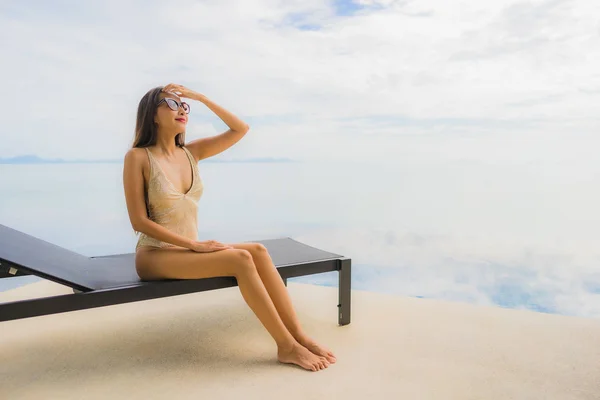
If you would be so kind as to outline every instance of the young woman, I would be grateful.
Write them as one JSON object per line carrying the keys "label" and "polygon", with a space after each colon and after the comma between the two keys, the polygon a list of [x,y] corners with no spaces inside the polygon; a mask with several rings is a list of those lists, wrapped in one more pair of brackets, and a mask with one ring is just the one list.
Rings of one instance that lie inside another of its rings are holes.
{"label": "young woman", "polygon": [[[278,360],[283,363],[296,364],[308,370],[318,371],[337,361],[332,352],[312,340],[301,327],[286,288],[265,247],[258,243],[223,244],[212,240],[198,242],[197,205],[203,191],[203,184],[198,171],[198,161],[219,154],[236,143],[247,133],[249,126],[238,118],[203,95],[176,83],[149,90],[142,98],[138,106],[134,145],[125,155],[123,173],[124,189],[129,216],[133,229],[140,234],[136,249],[136,270],[142,280],[178,279],[194,279],[223,276],[235,276],[243,298],[276,342]],[[226,123],[230,129],[221,134],[196,140],[186,144],[184,138],[190,107],[182,98],[199,101],[205,105]]]}

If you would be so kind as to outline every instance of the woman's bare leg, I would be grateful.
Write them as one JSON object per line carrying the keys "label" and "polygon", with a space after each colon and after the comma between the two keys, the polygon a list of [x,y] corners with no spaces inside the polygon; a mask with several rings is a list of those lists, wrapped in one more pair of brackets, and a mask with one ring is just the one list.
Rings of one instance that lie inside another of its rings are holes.
{"label": "woman's bare leg", "polygon": [[243,249],[249,251],[252,256],[260,277],[276,308],[284,324],[296,340],[315,354],[324,357],[331,363],[336,363],[336,358],[332,351],[320,345],[308,336],[303,330],[298,319],[287,289],[280,275],[277,271],[265,246],[259,243],[238,243],[229,245],[237,249]]}
{"label": "woman's bare leg", "polygon": [[275,341],[278,347],[278,358],[280,362],[296,364],[306,369],[315,371],[328,367],[328,361],[323,357],[318,356],[312,353],[303,346],[292,336],[283,323],[260,277],[249,252],[241,249],[230,249],[207,253],[199,253],[186,249],[176,247],[170,248],[139,249],[136,255],[136,266],[139,276],[145,280],[168,279],[197,279],[222,276],[235,276],[243,298]]}

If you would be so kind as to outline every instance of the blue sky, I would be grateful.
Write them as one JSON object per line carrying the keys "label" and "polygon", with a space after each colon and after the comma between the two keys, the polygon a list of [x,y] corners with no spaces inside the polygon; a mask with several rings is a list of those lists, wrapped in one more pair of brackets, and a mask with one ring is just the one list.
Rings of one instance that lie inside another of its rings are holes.
{"label": "blue sky", "polygon": [[[399,156],[492,159],[507,161],[546,160],[576,160],[600,144],[597,105],[600,95],[600,32],[595,0],[463,1],[460,6],[440,0],[407,1],[225,0],[217,2],[184,0],[173,3],[158,1],[126,1],[84,2],[60,1],[3,2],[0,6],[0,49],[4,57],[0,68],[5,96],[0,99],[0,141],[4,158],[29,153],[51,158],[119,158],[131,144],[136,104],[147,89],[173,81],[203,93],[252,124],[250,134],[223,157],[287,157],[297,159],[387,159]],[[225,125],[200,103],[194,103],[187,140],[224,131]]]}

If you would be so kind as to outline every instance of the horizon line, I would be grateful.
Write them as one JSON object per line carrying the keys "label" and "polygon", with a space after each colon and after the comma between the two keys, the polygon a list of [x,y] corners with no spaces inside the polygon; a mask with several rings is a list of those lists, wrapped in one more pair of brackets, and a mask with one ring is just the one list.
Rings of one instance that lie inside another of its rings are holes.
{"label": "horizon line", "polygon": [[[119,159],[79,159],[45,158],[35,155],[19,155],[21,156],[7,157],[0,157],[0,164],[78,164],[85,163],[89,164],[110,163],[123,163],[123,160]],[[262,162],[271,163],[300,162],[301,160],[287,158],[285,157],[248,157],[246,158],[234,158],[230,159],[212,158],[208,158],[202,161],[206,162],[223,163],[258,163]]]}

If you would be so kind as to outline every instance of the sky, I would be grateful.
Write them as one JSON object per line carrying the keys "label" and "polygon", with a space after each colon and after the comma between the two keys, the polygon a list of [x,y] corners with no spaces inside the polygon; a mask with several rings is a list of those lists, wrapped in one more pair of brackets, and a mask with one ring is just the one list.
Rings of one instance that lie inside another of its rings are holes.
{"label": "sky", "polygon": [[[25,2],[0,1],[0,75],[4,94],[0,99],[0,157],[34,154],[50,158],[121,158],[131,145],[138,101],[148,89],[172,82],[182,84],[209,97],[250,124],[248,136],[218,157],[284,157],[301,160],[383,161],[404,158],[423,159],[484,160],[491,162],[578,162],[598,159],[600,116],[597,106],[600,96],[600,5],[596,0],[480,1],[409,0],[353,1],[296,0],[118,1],[33,0]],[[193,102],[186,140],[220,133],[228,127],[200,102]]]}

